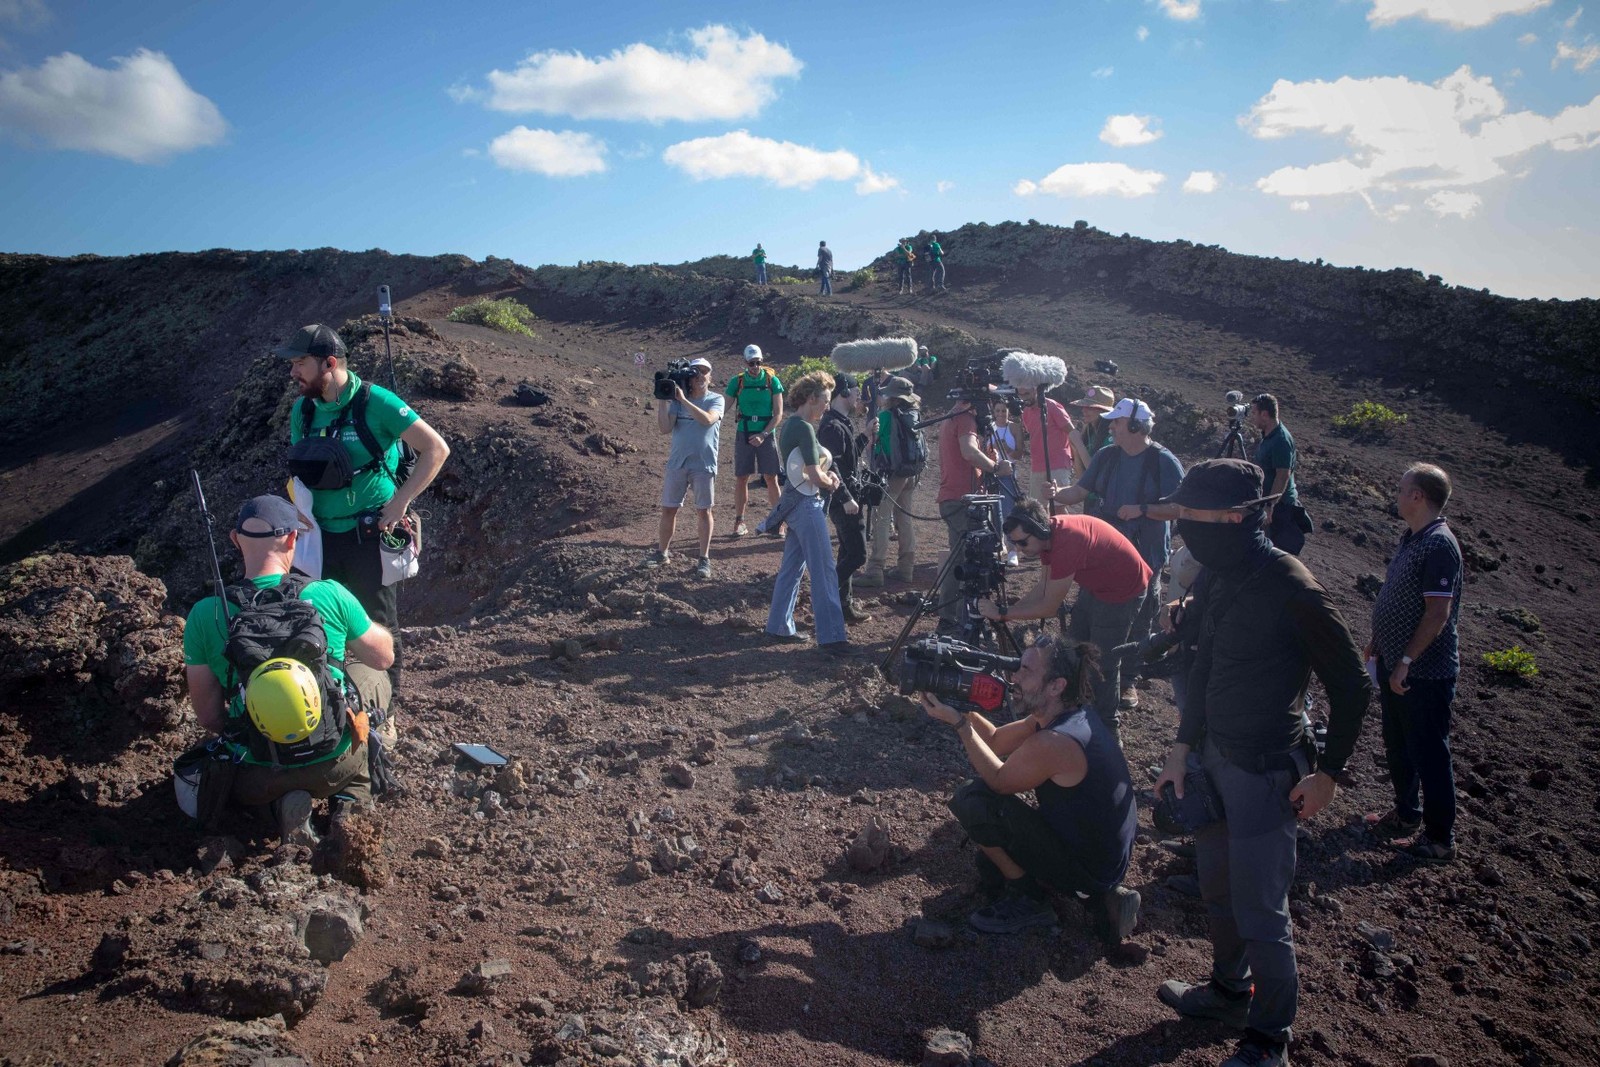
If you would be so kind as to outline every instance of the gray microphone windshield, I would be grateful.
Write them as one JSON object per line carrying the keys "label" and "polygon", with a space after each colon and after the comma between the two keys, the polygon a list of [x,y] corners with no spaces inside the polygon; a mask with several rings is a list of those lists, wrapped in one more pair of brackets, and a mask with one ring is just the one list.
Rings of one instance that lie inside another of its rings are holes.
{"label": "gray microphone windshield", "polygon": [[1067,378],[1067,366],[1061,358],[1024,352],[1012,352],[1001,362],[1001,374],[1006,383],[1021,391],[1030,391],[1041,385],[1050,388],[1064,383]]}
{"label": "gray microphone windshield", "polygon": [[914,338],[883,338],[879,339],[858,340],[835,345],[831,353],[832,362],[839,370],[850,372],[867,372],[880,367],[892,372],[912,366],[917,359],[918,349]]}

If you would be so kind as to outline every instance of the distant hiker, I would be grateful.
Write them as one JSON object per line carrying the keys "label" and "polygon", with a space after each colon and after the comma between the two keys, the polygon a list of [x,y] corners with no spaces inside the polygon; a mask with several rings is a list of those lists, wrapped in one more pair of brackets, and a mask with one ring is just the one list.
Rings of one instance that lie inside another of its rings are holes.
{"label": "distant hiker", "polygon": [[750,477],[758,473],[765,478],[769,505],[776,508],[779,498],[777,479],[780,468],[778,448],[774,436],[784,414],[784,386],[776,374],[764,367],[764,355],[759,345],[749,344],[743,352],[746,370],[730,379],[724,391],[727,397],[736,402],[734,503],[736,512],[732,537],[743,537],[750,531],[745,519]]}
{"label": "distant hiker", "polygon": [[243,557],[244,581],[227,590],[227,623],[216,595],[200,600],[187,615],[183,644],[188,689],[200,726],[222,739],[203,764],[207,775],[232,774],[224,793],[216,781],[199,783],[200,798],[239,805],[272,807],[285,842],[315,843],[309,823],[313,799],[334,798],[336,814],[342,807],[371,807],[368,707],[387,705],[388,678],[382,673],[394,660],[392,632],[374,621],[345,587],[333,580],[311,581],[292,569],[298,533],[309,528],[291,502],[276,496],[257,496],[240,506],[229,539]]}
{"label": "distant hiker", "polygon": [[818,442],[816,428],[831,401],[832,377],[824,372],[812,372],[797,379],[790,390],[795,410],[782,425],[779,446],[790,474],[787,494],[800,498],[789,517],[782,561],[775,580],[765,631],[769,640],[786,643],[805,643],[805,637],[796,631],[794,615],[801,579],[809,573],[811,602],[818,649],[833,656],[854,656],[859,650],[849,642],[838,591],[836,571],[825,515],[827,495],[840,488],[840,476],[830,468],[831,458]]}
{"label": "distant hiker", "polygon": [[901,240],[891,254],[897,273],[897,282],[901,294],[914,293],[914,283],[912,273],[912,268],[917,256],[911,245],[910,237]]}
{"label": "distant hiker", "polygon": [[687,395],[680,385],[673,384],[674,399],[657,404],[658,428],[662,434],[671,434],[671,444],[663,480],[657,547],[645,561],[646,567],[658,567],[670,560],[670,544],[674,535],[677,516],[687,493],[692,489],[697,516],[698,554],[695,572],[701,578],[710,578],[709,548],[713,532],[714,485],[717,468],[720,429],[725,403],[723,396],[708,390],[712,366],[705,358],[696,358],[688,364],[696,373]]}
{"label": "distant hiker", "polygon": [[[321,529],[323,560],[321,577],[339,582],[359,600],[365,611],[395,634],[395,658],[388,677],[397,694],[401,677],[397,584],[385,584],[383,566],[384,535],[417,534],[408,512],[442,468],[451,450],[442,436],[392,391],[366,382],[347,368],[347,348],[337,333],[326,325],[306,325],[277,354],[290,360],[290,375],[301,394],[290,414],[290,467],[311,490],[313,516]],[[402,443],[415,452],[415,467],[407,473]]]}
{"label": "distant hiker", "polygon": [[[910,380],[899,376],[887,377],[880,391],[881,399],[873,436],[872,463],[887,477],[884,502],[876,511],[872,521],[870,560],[855,582],[863,587],[882,587],[889,576],[908,583],[915,580],[917,537],[915,522],[908,513],[914,509],[913,497],[927,463],[927,449],[922,431],[916,429],[921,400]],[[891,533],[896,530],[898,534],[897,568],[892,572],[885,571]]]}
{"label": "distant hiker", "polygon": [[756,283],[763,286],[768,285],[766,263],[768,255],[759,241],[752,253],[752,259],[755,265]]}
{"label": "distant hiker", "polygon": [[819,245],[817,256],[817,270],[820,280],[819,295],[832,295],[831,278],[833,270],[833,253],[827,246],[824,240]]}
{"label": "distant hiker", "polygon": [[929,258],[931,266],[931,288],[935,290],[948,290],[945,281],[945,268],[943,258],[944,252],[938,238],[938,234],[933,232],[924,247],[924,254]]}
{"label": "distant hiker", "polygon": [[[1005,935],[1056,923],[1056,912],[1047,900],[1047,890],[1086,897],[1092,920],[1109,943],[1118,945],[1134,930],[1141,901],[1138,893],[1123,886],[1138,828],[1137,810],[1127,760],[1092,708],[1097,652],[1092,644],[1056,641],[1039,632],[1024,651],[1010,684],[1024,719],[996,726],[976,712],[962,713],[929,693],[918,694],[926,715],[953,728],[976,777],[958,787],[948,806],[978,850],[979,893],[990,901],[968,917],[974,930]],[[1018,795],[1032,791],[1037,807]]]}
{"label": "distant hiker", "polygon": [[836,572],[843,615],[848,623],[862,623],[872,621],[852,595],[854,573],[867,561],[867,544],[862,509],[854,494],[859,477],[860,458],[855,427],[850,417],[858,396],[850,375],[841,375],[836,379],[833,397],[817,429],[819,443],[832,453],[834,471],[842,482],[830,499],[828,513],[835,530],[838,544]]}
{"label": "distant hiker", "polygon": [[929,352],[927,345],[920,345],[918,351],[918,357],[914,365],[914,369],[917,376],[917,385],[924,390],[930,389],[933,385],[938,359]]}
{"label": "distant hiker", "polygon": [[1274,546],[1293,555],[1299,555],[1312,528],[1310,516],[1299,502],[1294,476],[1298,458],[1293,437],[1280,420],[1280,409],[1277,397],[1264,392],[1252,400],[1249,416],[1251,423],[1262,436],[1255,457],[1255,463],[1264,470],[1266,496],[1278,495],[1277,502],[1267,507],[1266,532]]}

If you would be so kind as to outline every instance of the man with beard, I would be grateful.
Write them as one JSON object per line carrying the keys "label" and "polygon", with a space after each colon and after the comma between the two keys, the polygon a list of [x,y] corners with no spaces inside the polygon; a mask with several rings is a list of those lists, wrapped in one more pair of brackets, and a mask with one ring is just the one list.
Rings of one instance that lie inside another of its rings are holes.
{"label": "man with beard", "polygon": [[817,429],[818,442],[833,455],[833,471],[840,477],[840,488],[831,495],[827,510],[838,540],[836,572],[843,615],[847,623],[863,623],[871,621],[859,603],[852,599],[853,576],[867,559],[867,544],[860,504],[853,494],[852,486],[857,484],[860,458],[855,431],[850,415],[856,404],[857,393],[851,376],[841,375],[836,379],[834,396]]}
{"label": "man with beard", "polygon": [[[964,714],[929,693],[919,694],[926,714],[954,729],[978,778],[958,787],[949,808],[977,847],[980,887],[995,898],[970,916],[972,927],[986,933],[1015,933],[1032,926],[1054,924],[1056,914],[1045,898],[1045,887],[1086,895],[1109,942],[1118,944],[1130,934],[1137,920],[1140,896],[1121,884],[1128,867],[1137,826],[1137,816],[1127,762],[1092,706],[1097,670],[1097,651],[1091,644],[1056,643],[1039,632],[1025,651],[1011,681],[1026,718],[997,727],[975,712]],[[1017,796],[1032,789],[1037,809]]]}
{"label": "man with beard", "polygon": [[[1246,1031],[1235,1054],[1222,1067],[1284,1067],[1300,989],[1287,899],[1296,866],[1296,821],[1310,819],[1331,803],[1336,782],[1357,741],[1371,691],[1358,647],[1325,590],[1296,558],[1273,547],[1264,533],[1265,510],[1273,498],[1262,494],[1263,472],[1243,460],[1210,460],[1193,467],[1167,503],[1179,508],[1178,533],[1210,577],[1190,608],[1200,617],[1200,634],[1176,741],[1155,784],[1157,795],[1169,783],[1181,799],[1188,776],[1201,768],[1221,801],[1223,817],[1196,832],[1196,855],[1201,891],[1207,908],[1214,959],[1209,979],[1196,985],[1169,979],[1158,991],[1161,1000],[1185,1016],[1216,1019]],[[1331,711],[1325,752],[1319,762],[1300,709],[1313,670],[1326,689]]]}
{"label": "man with beard", "polygon": [[[289,360],[291,377],[303,397],[293,407],[290,419],[291,446],[307,438],[327,438],[341,443],[353,472],[342,487],[320,489],[312,485],[312,514],[321,529],[323,556],[322,578],[337,581],[356,597],[368,614],[394,634],[395,656],[388,673],[392,689],[399,690],[401,655],[396,584],[383,584],[380,534],[393,534],[399,527],[412,532],[407,510],[438,474],[451,451],[443,438],[400,398],[384,387],[363,382],[347,365],[347,348],[335,330],[314,323],[303,328],[276,353]],[[417,452],[416,467],[403,481],[400,469],[402,440]]]}

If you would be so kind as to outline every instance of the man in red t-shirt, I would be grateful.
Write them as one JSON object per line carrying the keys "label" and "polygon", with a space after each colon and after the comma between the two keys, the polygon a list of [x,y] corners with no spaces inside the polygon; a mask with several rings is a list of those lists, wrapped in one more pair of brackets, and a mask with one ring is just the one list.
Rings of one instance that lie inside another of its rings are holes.
{"label": "man in red t-shirt", "polygon": [[[941,424],[939,437],[940,479],[937,501],[941,517],[946,524],[950,553],[958,551],[968,527],[966,506],[962,499],[966,495],[979,493],[981,476],[991,473],[1003,477],[1014,473],[1010,460],[998,459],[995,453],[985,449],[979,437],[977,422],[969,403],[960,400],[951,410],[955,413]],[[937,594],[941,633],[952,633],[961,621],[961,592],[953,566],[946,566]]]}
{"label": "man in red t-shirt", "polygon": [[1045,571],[1036,586],[1002,613],[992,600],[981,600],[978,611],[993,621],[1048,619],[1056,614],[1075,581],[1080,588],[1068,631],[1075,641],[1091,641],[1100,649],[1103,676],[1096,690],[1096,711],[1113,736],[1118,736],[1119,660],[1110,650],[1128,641],[1132,623],[1144,600],[1152,572],[1134,545],[1116,529],[1099,518],[1081,515],[1050,516],[1041,502],[1031,497],[1017,502],[1004,524],[1004,535],[1021,556],[1040,559]]}

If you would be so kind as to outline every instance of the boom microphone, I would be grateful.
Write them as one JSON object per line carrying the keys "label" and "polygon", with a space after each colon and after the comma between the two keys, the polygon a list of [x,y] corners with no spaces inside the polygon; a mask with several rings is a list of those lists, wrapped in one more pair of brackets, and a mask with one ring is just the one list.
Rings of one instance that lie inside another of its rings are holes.
{"label": "boom microphone", "polygon": [[1067,379],[1067,366],[1061,358],[1015,351],[1005,357],[1001,364],[1001,374],[1005,382],[1021,392],[1030,392],[1039,387],[1051,388],[1063,384]]}
{"label": "boom microphone", "polygon": [[919,352],[914,338],[883,338],[877,339],[859,340],[837,344],[832,350],[831,359],[836,367],[845,372],[868,372],[881,367],[890,373],[907,368],[915,364]]}

